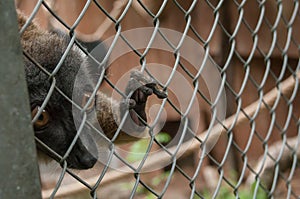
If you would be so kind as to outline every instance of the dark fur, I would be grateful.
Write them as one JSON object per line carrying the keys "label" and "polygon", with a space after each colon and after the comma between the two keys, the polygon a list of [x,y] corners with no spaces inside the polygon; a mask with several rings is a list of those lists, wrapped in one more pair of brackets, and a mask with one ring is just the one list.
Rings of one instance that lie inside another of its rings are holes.
{"label": "dark fur", "polygon": [[[72,105],[61,95],[56,91],[54,91],[46,107],[46,111],[50,114],[50,120],[47,126],[41,130],[34,129],[36,137],[61,156],[64,155],[71,143],[77,131],[74,124],[72,114]],[[24,51],[30,55],[38,63],[51,73],[56,66],[68,45],[68,41],[65,37],[60,37],[55,34],[40,30],[35,24],[31,23],[21,37],[21,43]],[[52,82],[48,75],[43,72],[33,63],[28,58],[24,57],[26,77],[30,98],[30,102],[32,109],[36,106],[40,106],[43,102],[48,92]],[[57,87],[61,89],[69,98],[72,98],[72,94],[75,77],[82,61],[82,57],[77,51],[71,50],[65,60],[63,65],[55,76]],[[79,169],[85,169],[90,168],[96,163],[97,159],[92,155],[88,151],[83,145],[79,139],[74,146],[69,156],[67,157],[68,167]],[[20,15],[18,16],[20,29],[25,23],[26,19]],[[53,154],[38,145],[38,149],[55,158]]]}
{"label": "dark fur", "polygon": [[[95,106],[97,119],[104,133],[108,138],[112,138],[118,127],[115,118],[119,121],[129,107],[130,109],[130,115],[134,118],[131,120],[130,118],[126,120],[126,130],[141,132],[145,127],[142,123],[146,121],[145,105],[148,96],[152,94],[153,89],[143,86],[148,83],[153,87],[153,82],[146,78],[141,77],[144,82],[137,80],[135,81],[131,80],[127,89],[128,95],[132,89],[134,91],[130,100],[124,100],[120,105],[116,103],[111,106],[111,99],[99,91],[96,97]],[[55,90],[54,91],[45,109],[50,114],[50,119],[45,128],[35,130],[36,137],[61,156],[64,156],[75,136],[77,132],[74,123],[72,112],[72,104]],[[34,60],[42,66],[50,73],[54,70],[66,49],[70,40],[56,33],[44,31],[40,30],[34,23],[30,23],[26,30],[21,36],[21,43],[24,51],[30,55]],[[32,109],[37,106],[41,106],[48,92],[53,80],[25,56],[24,59],[27,83],[30,96],[30,101]],[[80,67],[85,60],[78,50],[72,48],[61,67],[55,76],[56,86],[66,94],[71,100],[75,78]],[[96,145],[91,138],[88,151],[79,138],[76,142],[71,152],[66,160],[69,168],[82,169],[87,169],[93,167],[97,160],[97,153],[92,155],[89,151],[96,151]],[[125,142],[136,139],[123,132],[118,136],[120,142]],[[57,157],[43,147],[38,144],[38,150],[42,151],[58,161]],[[20,13],[18,17],[20,29],[25,24],[26,19]],[[85,71],[86,79],[93,79],[94,74],[90,74]],[[136,114],[142,118],[137,119]],[[136,87],[137,81],[140,85]]]}

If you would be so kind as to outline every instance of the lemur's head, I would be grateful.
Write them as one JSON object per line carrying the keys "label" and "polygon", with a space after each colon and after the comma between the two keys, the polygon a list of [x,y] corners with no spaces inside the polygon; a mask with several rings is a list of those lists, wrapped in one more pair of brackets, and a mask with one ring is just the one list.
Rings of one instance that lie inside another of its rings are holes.
{"label": "lemur's head", "polygon": [[[23,49],[26,53],[24,57],[26,77],[29,91],[32,114],[33,119],[38,112],[42,112],[34,123],[35,136],[39,139],[46,145],[58,154],[63,157],[70,146],[77,132],[72,113],[72,104],[58,90],[54,89],[45,107],[41,110],[42,104],[47,97],[54,85],[60,89],[70,100],[72,97],[74,83],[78,70],[85,61],[81,52],[73,46],[61,66],[55,75],[51,77],[40,69],[26,54],[33,58],[39,64],[50,73],[56,70],[56,67],[68,46],[70,40],[55,33],[45,32],[37,28],[33,23],[29,26],[21,37],[21,41]],[[70,153],[66,159],[69,168],[80,169],[87,169],[93,167],[97,160],[97,150],[94,141],[89,140],[89,150],[84,146],[80,136],[75,143]],[[57,160],[56,156],[38,144],[38,150],[42,151]],[[20,15],[19,24],[24,24],[24,20]],[[93,150],[93,155],[89,152]],[[88,79],[92,77],[85,77]]]}
{"label": "lemur's head", "polygon": [[[132,71],[125,92],[125,96],[122,101],[117,103],[99,91],[93,99],[91,94],[95,88],[95,84],[103,72],[104,67],[94,60],[86,58],[76,45],[69,49],[70,39],[59,33],[42,31],[34,24],[30,23],[26,30],[21,36],[21,42],[24,52],[26,52],[24,57],[26,77],[29,91],[31,107],[35,133],[36,137],[56,153],[46,150],[46,147],[38,142],[38,149],[59,161],[60,160],[55,153],[62,157],[66,157],[67,165],[69,168],[80,169],[87,169],[93,167],[97,161],[98,156],[102,155],[106,158],[105,154],[101,150],[106,150],[111,141],[104,139],[110,139],[114,138],[114,142],[122,143],[139,139],[144,132],[147,119],[145,108],[148,96],[154,94],[160,98],[167,98],[166,94],[158,88],[156,82],[139,71]],[[106,51],[104,46],[98,45],[93,51],[96,55],[98,62]],[[94,140],[90,137],[94,131],[100,140],[101,138],[98,155],[98,148]],[[19,17],[19,27],[22,28],[26,21],[20,14]],[[119,128],[121,128],[116,140],[114,137]],[[94,128],[88,126],[87,117]],[[123,125],[119,127],[118,122],[123,121]],[[87,100],[94,103],[87,104]],[[63,56],[65,59],[61,61]],[[76,104],[75,108],[73,102]]]}

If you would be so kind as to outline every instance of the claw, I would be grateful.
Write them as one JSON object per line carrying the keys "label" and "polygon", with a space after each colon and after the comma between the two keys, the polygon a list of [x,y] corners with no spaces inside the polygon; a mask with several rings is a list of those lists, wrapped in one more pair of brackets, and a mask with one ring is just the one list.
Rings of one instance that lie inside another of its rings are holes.
{"label": "claw", "polygon": [[[147,76],[143,75],[140,71],[134,70],[133,72],[132,70],[131,77],[132,81],[135,81],[135,85],[141,85],[139,86],[142,90],[147,96],[151,95],[153,92],[158,98],[162,99],[167,98],[167,94],[159,88],[157,82],[153,79]],[[151,89],[151,93],[150,91]]]}
{"label": "claw", "polygon": [[148,83],[150,84],[146,84],[145,86],[151,88],[153,92],[158,98],[162,99],[167,98],[167,94],[165,92],[158,88],[158,85],[155,83]]}
{"label": "claw", "polygon": [[153,94],[153,89],[149,87],[148,88],[145,84],[145,86],[140,87],[141,91],[146,95],[148,96]]}

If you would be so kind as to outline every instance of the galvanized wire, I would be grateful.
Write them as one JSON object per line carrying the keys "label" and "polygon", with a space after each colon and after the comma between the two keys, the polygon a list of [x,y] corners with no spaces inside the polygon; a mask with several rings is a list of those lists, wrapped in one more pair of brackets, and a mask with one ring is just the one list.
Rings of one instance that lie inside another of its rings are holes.
{"label": "galvanized wire", "polygon": [[[100,189],[105,176],[110,174],[109,167],[113,157],[117,159],[132,172],[135,182],[127,197],[131,198],[138,197],[138,188],[143,187],[155,198],[164,198],[176,173],[185,178],[189,183],[190,191],[186,198],[206,198],[205,189],[199,189],[197,181],[205,170],[204,156],[219,175],[215,185],[214,190],[210,190],[210,197],[215,198],[221,197],[223,186],[227,188],[234,198],[240,198],[245,188],[251,189],[250,185],[245,183],[246,178],[253,174],[256,182],[253,191],[253,198],[257,197],[259,189],[263,189],[269,198],[276,198],[276,188],[279,181],[284,181],[286,188],[286,198],[299,198],[299,193],[292,185],[292,180],[300,180],[293,178],[297,169],[300,126],[299,115],[296,111],[299,105],[297,97],[299,93],[300,49],[300,42],[293,30],[299,27],[300,14],[299,7],[299,1],[294,0],[289,20],[284,14],[284,9],[283,1],[272,1],[276,14],[273,24],[267,16],[268,8],[267,1],[256,1],[257,17],[254,27],[246,16],[249,1],[200,1],[191,1],[188,7],[182,6],[183,2],[175,0],[171,1],[162,1],[158,12],[154,13],[146,6],[145,1],[137,0],[141,8],[152,21],[153,32],[150,39],[143,52],[135,48],[122,32],[122,25],[129,11],[135,2],[131,0],[124,4],[123,9],[118,18],[114,18],[103,6],[101,2],[88,0],[72,25],[68,26],[46,1],[38,1],[27,22],[21,29],[19,33],[23,33],[36,15],[40,6],[46,10],[69,31],[70,41],[66,50],[52,73],[48,72],[25,51],[24,55],[46,74],[51,82],[51,87],[37,114],[33,119],[33,123],[39,117],[53,93],[55,89],[74,106],[84,114],[79,130],[64,156],[61,157],[48,147],[43,146],[61,161],[62,171],[50,198],[54,198],[58,192],[65,174],[69,174],[90,190],[91,198],[97,198],[97,193]],[[139,164],[135,165],[131,164],[118,153],[113,142],[117,137],[126,119],[122,119],[114,137],[110,140],[96,128],[92,129],[110,143],[110,152],[107,165],[98,173],[95,184],[91,184],[68,169],[66,159],[80,135],[84,125],[93,126],[86,119],[86,109],[95,95],[103,80],[121,95],[127,96],[109,80],[109,76],[104,76],[103,70],[91,98],[84,108],[82,108],[66,96],[57,86],[56,76],[72,46],[76,45],[87,55],[101,66],[108,61],[117,40],[123,40],[139,59],[140,63],[139,71],[145,71],[160,84],[164,91],[168,92],[176,72],[180,69],[187,79],[193,83],[193,93],[187,109],[182,111],[172,99],[164,99],[160,107],[159,114],[152,125],[147,124],[150,139],[147,148],[146,153]],[[75,32],[92,3],[111,21],[115,28],[114,41],[108,48],[108,53],[100,64],[90,53],[85,50],[77,40]],[[171,73],[166,83],[161,83],[147,68],[147,62],[154,40],[157,36],[161,36],[165,42],[172,50],[174,60]],[[158,141],[154,134],[154,128],[159,125],[160,114],[166,105],[170,106],[180,115],[183,126],[177,146],[171,151]],[[171,161],[168,177],[166,178],[162,189],[155,189],[142,179],[143,170],[151,156],[150,152],[154,144],[158,145],[168,156]],[[220,83],[215,100],[211,98],[200,89],[199,81],[208,61],[219,56],[214,54],[214,38],[219,34],[223,38],[222,42],[226,49],[220,49],[220,53],[224,60],[212,66],[220,73]],[[161,31],[163,18],[161,17],[165,10],[173,11],[166,7],[171,4],[183,14],[185,23],[181,30],[182,36],[176,45]],[[191,122],[188,115],[191,111],[192,103],[199,97],[209,108],[211,116],[204,139],[189,126]],[[183,146],[187,135],[191,135],[193,141],[200,145],[202,150],[195,164],[192,175],[188,174],[180,165],[177,158],[181,147]],[[187,40],[187,36],[192,36],[204,49],[202,61],[195,74],[185,65],[182,56],[182,45]],[[226,144],[222,159],[218,160],[205,149],[216,123],[220,125],[226,137]],[[209,8],[205,10],[213,16],[209,34],[205,35],[194,25],[198,19],[194,17],[194,13],[199,11],[197,6],[205,5]],[[221,100],[223,89],[236,101],[229,101],[233,108],[227,111],[232,114],[229,125],[218,117],[217,105]],[[229,160],[232,150],[241,163],[237,176],[233,179],[228,176],[226,165]],[[257,140],[264,151],[260,156],[262,163],[259,168],[254,168],[249,152]],[[240,126],[240,117],[244,117],[250,131],[243,148],[236,137],[240,134],[235,129]],[[272,160],[274,170],[272,183],[267,185],[263,181],[262,175],[267,158]],[[250,113],[246,107],[245,95],[249,86],[255,87],[255,105]],[[288,177],[280,168],[286,146],[290,152],[291,158]],[[279,150],[278,156],[273,156],[269,150],[273,141],[274,132],[278,132],[282,146]],[[239,48],[242,28],[251,35],[251,40],[244,41],[250,43],[244,53]],[[270,118],[270,122],[265,133],[258,126],[264,121],[259,121],[259,114],[266,109]],[[263,39],[261,32],[263,28],[271,35],[271,44],[268,49],[264,49],[259,45]],[[296,126],[297,132],[293,134],[297,139],[296,146],[290,146],[288,142],[289,128],[292,124]],[[229,8],[236,12],[236,20],[229,22],[222,20],[224,10]],[[262,60],[260,67],[262,75],[260,82],[257,81],[255,76],[252,72],[258,58]],[[278,90],[272,102],[267,101],[265,97],[270,89],[268,81]],[[282,87],[283,82],[290,75],[294,80],[293,86],[288,93]],[[277,119],[282,116],[278,112],[280,104],[288,111],[283,124]],[[286,32],[285,44],[279,43],[279,33],[283,25]],[[274,62],[273,57],[277,57],[282,63],[279,73],[272,66]],[[240,76],[240,84],[238,89],[230,79]],[[298,51],[294,57],[290,56],[292,47]],[[234,66],[239,69],[240,74],[230,71]],[[294,60],[295,64],[291,65],[290,60]],[[37,139],[37,143],[43,144]],[[59,1],[54,2],[59,5]]]}

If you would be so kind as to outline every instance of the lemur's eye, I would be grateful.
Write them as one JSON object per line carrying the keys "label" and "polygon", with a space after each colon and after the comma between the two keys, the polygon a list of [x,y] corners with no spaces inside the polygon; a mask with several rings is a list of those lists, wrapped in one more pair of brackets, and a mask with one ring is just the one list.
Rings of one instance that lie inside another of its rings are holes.
{"label": "lemur's eye", "polygon": [[[82,107],[84,107],[86,105],[92,94],[93,93],[84,93],[84,95],[82,101]],[[94,106],[95,102],[92,101],[88,106],[86,110],[89,112],[90,111],[91,111]]]}
{"label": "lemur's eye", "polygon": [[[49,113],[45,110],[42,111],[42,112],[35,122],[34,125],[35,128],[40,129],[44,127],[48,124],[50,118]],[[31,114],[33,119],[35,115],[36,115],[40,108],[40,106],[36,106],[32,111]]]}

